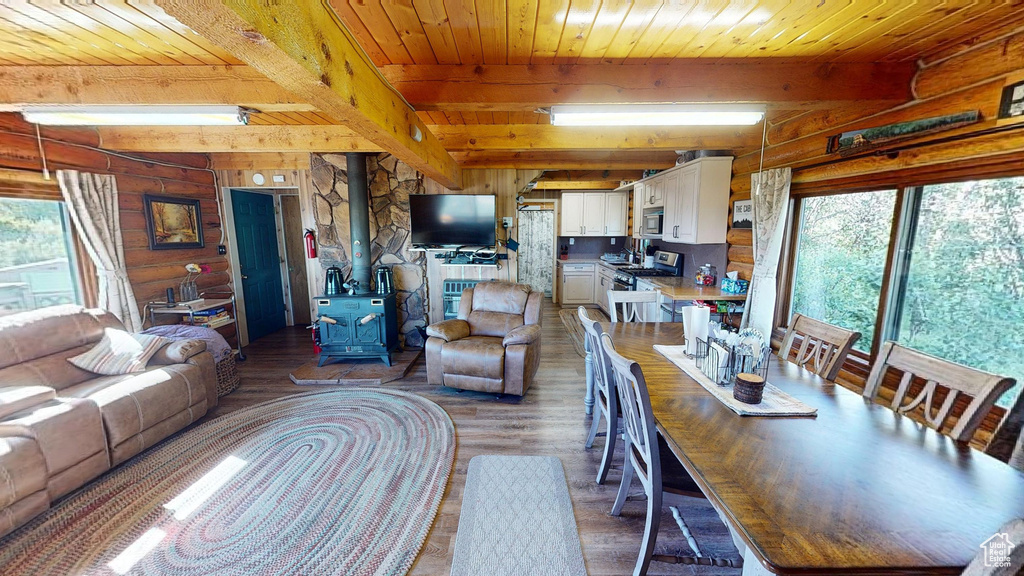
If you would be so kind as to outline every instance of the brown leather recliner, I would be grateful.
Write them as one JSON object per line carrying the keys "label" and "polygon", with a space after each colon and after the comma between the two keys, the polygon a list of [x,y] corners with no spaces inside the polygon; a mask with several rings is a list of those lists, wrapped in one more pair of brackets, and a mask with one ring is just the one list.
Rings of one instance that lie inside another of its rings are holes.
{"label": "brown leather recliner", "polygon": [[531,384],[539,366],[541,339],[541,306],[543,293],[531,291],[530,285],[505,282],[481,282],[474,287],[463,290],[457,319],[452,319],[430,325],[427,329],[426,355],[428,383],[462,389],[523,396]]}

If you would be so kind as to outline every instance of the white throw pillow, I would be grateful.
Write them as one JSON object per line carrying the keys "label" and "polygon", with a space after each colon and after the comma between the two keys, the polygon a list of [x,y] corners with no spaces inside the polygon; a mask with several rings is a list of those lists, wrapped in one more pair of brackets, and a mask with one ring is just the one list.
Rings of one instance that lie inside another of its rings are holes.
{"label": "white throw pillow", "polygon": [[144,371],[151,357],[166,344],[170,343],[171,339],[145,334],[131,334],[123,330],[106,328],[102,339],[95,347],[84,353],[67,360],[73,364],[87,371],[104,375],[119,375]]}

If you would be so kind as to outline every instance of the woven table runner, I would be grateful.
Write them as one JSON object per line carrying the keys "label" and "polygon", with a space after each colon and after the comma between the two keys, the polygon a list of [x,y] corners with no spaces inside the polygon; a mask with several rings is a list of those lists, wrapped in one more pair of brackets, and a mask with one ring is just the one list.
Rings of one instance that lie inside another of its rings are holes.
{"label": "woven table runner", "polygon": [[698,367],[695,360],[685,355],[685,346],[674,346],[654,345],[654,349],[664,356],[734,412],[742,416],[771,416],[782,417],[805,416],[816,416],[817,410],[784,392],[766,381],[762,402],[755,405],[742,402],[733,398],[733,384],[719,385],[711,381]]}

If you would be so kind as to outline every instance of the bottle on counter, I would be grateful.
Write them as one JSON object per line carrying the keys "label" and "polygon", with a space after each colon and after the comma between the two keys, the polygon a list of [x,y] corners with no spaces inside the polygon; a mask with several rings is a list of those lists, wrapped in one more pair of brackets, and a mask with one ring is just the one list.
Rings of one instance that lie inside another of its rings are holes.
{"label": "bottle on counter", "polygon": [[717,267],[708,263],[698,268],[694,276],[695,285],[702,286],[715,286],[717,283]]}

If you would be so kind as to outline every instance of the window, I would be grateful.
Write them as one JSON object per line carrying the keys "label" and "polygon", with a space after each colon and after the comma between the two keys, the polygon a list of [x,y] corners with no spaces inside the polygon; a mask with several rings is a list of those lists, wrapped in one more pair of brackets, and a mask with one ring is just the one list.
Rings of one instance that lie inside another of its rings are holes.
{"label": "window", "polygon": [[871,349],[885,268],[896,196],[895,189],[807,198],[801,200],[800,227],[798,234],[791,311],[863,333],[855,348],[867,352]]}
{"label": "window", "polygon": [[0,315],[61,304],[81,302],[78,274],[70,239],[68,220],[62,203],[57,201],[0,198]]}
{"label": "window", "polygon": [[[1024,381],[1024,177],[935,185],[916,190],[915,208],[910,211],[916,227],[905,266],[907,272],[892,339],[926,353],[976,368]],[[1012,390],[999,402],[1008,407],[1017,392]]]}

